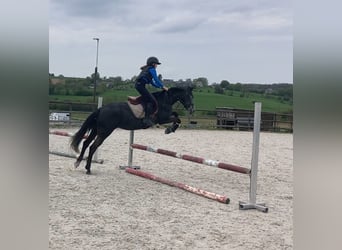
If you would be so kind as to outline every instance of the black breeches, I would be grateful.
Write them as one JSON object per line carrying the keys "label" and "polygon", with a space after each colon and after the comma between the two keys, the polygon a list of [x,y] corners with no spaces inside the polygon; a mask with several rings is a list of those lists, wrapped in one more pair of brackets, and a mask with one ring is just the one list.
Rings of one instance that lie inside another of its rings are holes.
{"label": "black breeches", "polygon": [[136,90],[141,94],[143,101],[145,107],[143,108],[147,109],[148,108],[148,104],[149,102],[152,106],[152,110],[149,110],[151,114],[152,113],[155,112],[157,108],[157,103],[155,99],[151,93],[147,90],[144,84],[142,84],[136,83],[135,86]]}

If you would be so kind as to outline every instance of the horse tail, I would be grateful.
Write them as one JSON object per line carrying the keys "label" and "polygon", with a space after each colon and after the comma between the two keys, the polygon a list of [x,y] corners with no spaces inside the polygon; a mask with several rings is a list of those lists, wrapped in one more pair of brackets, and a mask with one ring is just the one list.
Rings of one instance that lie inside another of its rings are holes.
{"label": "horse tail", "polygon": [[84,122],[81,127],[71,138],[71,140],[70,145],[73,150],[78,153],[79,151],[78,147],[85,134],[89,131],[95,128],[96,124],[97,118],[99,114],[100,109],[96,110],[98,111],[95,111],[91,114],[88,117]]}

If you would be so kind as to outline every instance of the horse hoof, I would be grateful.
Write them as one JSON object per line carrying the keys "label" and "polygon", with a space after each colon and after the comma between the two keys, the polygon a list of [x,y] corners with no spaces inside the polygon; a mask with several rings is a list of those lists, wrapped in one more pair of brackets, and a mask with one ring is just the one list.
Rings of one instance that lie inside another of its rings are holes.
{"label": "horse hoof", "polygon": [[74,164],[74,167],[77,168],[80,164],[79,160],[78,162],[77,160]]}
{"label": "horse hoof", "polygon": [[89,171],[88,169],[86,172],[87,175],[90,175],[91,173],[90,169]]}
{"label": "horse hoof", "polygon": [[170,134],[172,131],[173,130],[169,127],[165,129],[165,134]]}

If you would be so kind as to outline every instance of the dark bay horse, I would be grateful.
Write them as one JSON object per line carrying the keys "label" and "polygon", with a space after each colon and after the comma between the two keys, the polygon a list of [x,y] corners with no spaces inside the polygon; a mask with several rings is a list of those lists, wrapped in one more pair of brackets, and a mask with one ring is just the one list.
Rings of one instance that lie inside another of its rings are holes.
{"label": "dark bay horse", "polygon": [[[90,133],[83,143],[82,150],[75,163],[75,167],[78,167],[83,158],[85,151],[92,141],[94,141],[90,147],[85,169],[87,174],[90,174],[91,162],[93,155],[96,150],[113,131],[117,128],[128,130],[148,129],[141,119],[136,117],[127,102],[119,102],[117,103],[110,103],[98,109],[88,116],[88,117],[77,132],[72,136],[70,145],[73,150],[78,153],[79,151],[78,147],[81,141],[88,131]],[[193,102],[192,87],[183,88],[173,87],[166,91],[160,91],[152,93],[156,99],[158,104],[158,110],[154,118],[154,124],[162,124],[173,123],[165,131],[166,134],[173,132],[176,130],[181,122],[177,113],[172,111],[172,105],[179,101],[191,114],[193,111]]]}

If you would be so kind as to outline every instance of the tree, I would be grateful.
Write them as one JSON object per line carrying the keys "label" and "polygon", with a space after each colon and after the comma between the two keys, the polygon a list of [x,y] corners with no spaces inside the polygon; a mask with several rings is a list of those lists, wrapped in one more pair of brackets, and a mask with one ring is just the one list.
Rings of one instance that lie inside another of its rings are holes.
{"label": "tree", "polygon": [[[98,71],[97,74],[96,79],[100,79],[100,74]],[[91,74],[91,79],[95,79],[94,78],[95,73]]]}
{"label": "tree", "polygon": [[137,76],[135,75],[131,78],[131,82],[135,82],[137,78]]}
{"label": "tree", "polygon": [[238,84],[237,82],[234,86],[234,90],[237,91],[242,91],[242,84],[238,82]]}
{"label": "tree", "polygon": [[226,80],[222,80],[220,84],[221,88],[226,89],[228,88],[230,83],[228,83],[230,82]]}
{"label": "tree", "polygon": [[113,83],[115,85],[121,85],[123,81],[121,76],[117,76],[115,77],[111,77],[110,79]]}
{"label": "tree", "polygon": [[208,82],[207,78],[203,77],[198,78],[193,80],[193,84],[197,87],[206,87],[208,86]]}
{"label": "tree", "polygon": [[215,93],[220,94],[224,94],[224,90],[221,86],[217,84],[218,85],[215,85],[214,89]]}

